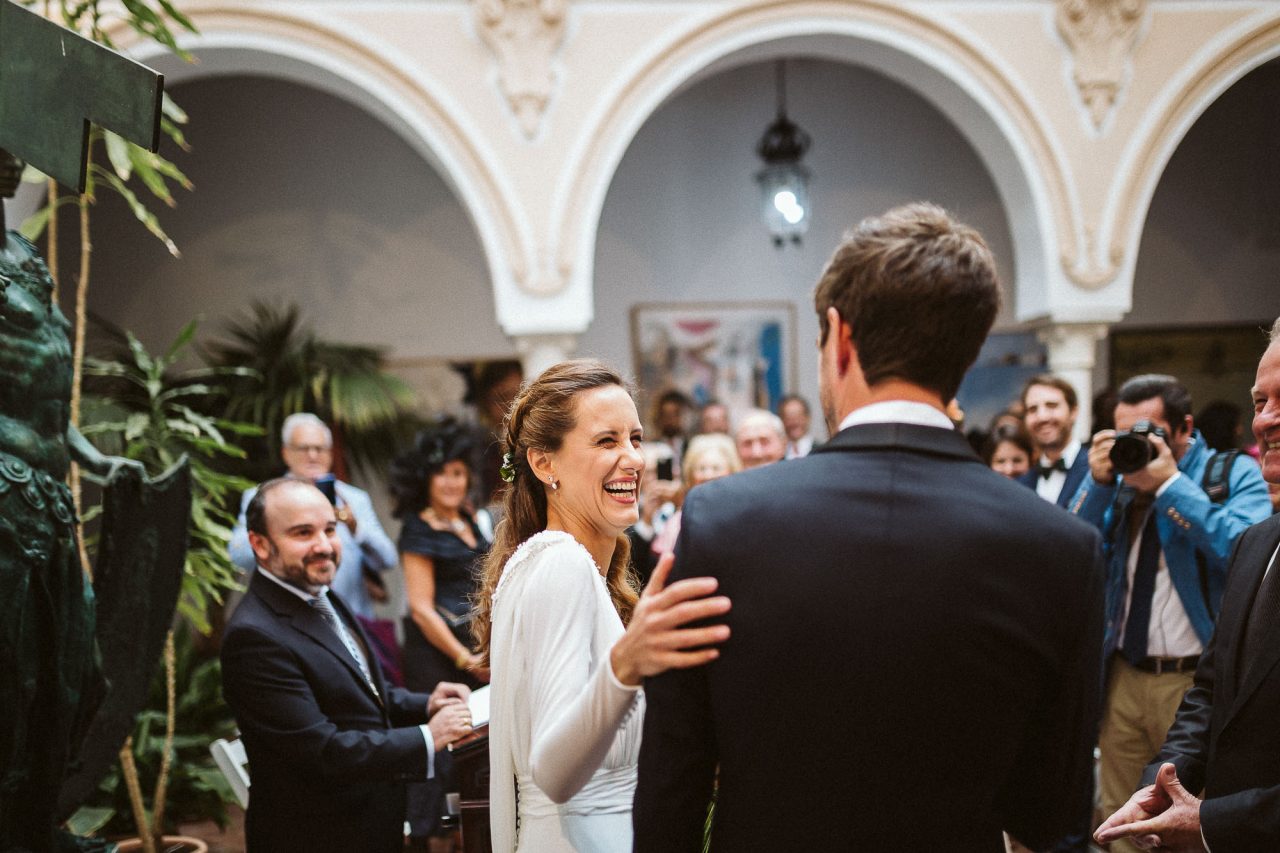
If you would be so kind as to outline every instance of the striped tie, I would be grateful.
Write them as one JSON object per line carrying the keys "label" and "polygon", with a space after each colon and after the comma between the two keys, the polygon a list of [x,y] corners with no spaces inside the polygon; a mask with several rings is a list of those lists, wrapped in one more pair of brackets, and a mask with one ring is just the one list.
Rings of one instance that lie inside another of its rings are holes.
{"label": "striped tie", "polygon": [[361,673],[376,696],[377,691],[373,683],[367,663],[363,655],[331,604],[327,597],[327,593],[322,593],[308,601],[315,608],[335,632],[358,666]]}

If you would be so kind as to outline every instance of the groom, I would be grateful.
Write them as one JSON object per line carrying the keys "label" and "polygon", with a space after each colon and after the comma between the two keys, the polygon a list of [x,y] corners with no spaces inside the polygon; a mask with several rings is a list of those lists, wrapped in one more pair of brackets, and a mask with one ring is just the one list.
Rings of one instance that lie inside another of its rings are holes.
{"label": "groom", "polygon": [[716,663],[649,679],[634,815],[636,853],[699,851],[718,768],[712,851],[813,850],[944,850],[954,853],[1003,852],[1002,830],[1038,849],[1067,832],[1088,802],[1099,693],[1103,574],[1095,531],[982,466],[944,413],[994,320],[1000,300],[994,260],[979,234],[931,204],[914,204],[862,222],[840,246],[817,285],[821,399],[833,438],[808,457],[707,483],[693,490],[685,503],[673,577],[714,576],[734,605],[726,620],[733,630]]}

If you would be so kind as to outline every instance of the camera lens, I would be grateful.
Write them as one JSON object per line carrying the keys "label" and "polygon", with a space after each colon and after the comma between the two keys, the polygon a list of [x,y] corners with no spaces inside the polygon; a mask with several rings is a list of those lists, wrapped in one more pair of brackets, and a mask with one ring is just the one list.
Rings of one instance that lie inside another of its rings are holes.
{"label": "camera lens", "polygon": [[1155,456],[1155,448],[1145,435],[1126,432],[1118,434],[1108,456],[1116,471],[1121,474],[1130,474],[1147,466]]}

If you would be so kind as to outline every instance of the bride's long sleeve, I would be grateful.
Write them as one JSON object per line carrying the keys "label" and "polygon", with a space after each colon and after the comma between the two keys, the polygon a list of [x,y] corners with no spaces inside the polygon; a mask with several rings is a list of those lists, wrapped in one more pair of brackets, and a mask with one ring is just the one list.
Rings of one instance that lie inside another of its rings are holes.
{"label": "bride's long sleeve", "polygon": [[604,583],[585,549],[575,546],[550,548],[539,556],[526,588],[522,631],[528,657],[531,718],[531,772],[535,783],[556,803],[564,803],[581,790],[602,765],[640,691],[621,684],[613,673],[606,645],[602,654],[597,632],[608,629],[608,636],[621,635],[621,625],[600,626],[596,585]]}

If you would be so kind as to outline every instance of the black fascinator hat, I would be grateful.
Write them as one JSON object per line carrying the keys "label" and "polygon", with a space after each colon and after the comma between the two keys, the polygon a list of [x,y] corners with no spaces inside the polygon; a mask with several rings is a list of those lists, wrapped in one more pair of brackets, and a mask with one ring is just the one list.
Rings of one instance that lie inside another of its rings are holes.
{"label": "black fascinator hat", "polygon": [[460,461],[466,463],[470,472],[474,444],[470,430],[451,416],[442,416],[433,420],[416,435],[413,448],[397,457],[391,464],[389,471],[389,488],[395,502],[394,514],[398,517],[421,512],[428,505],[430,479],[449,462]]}

